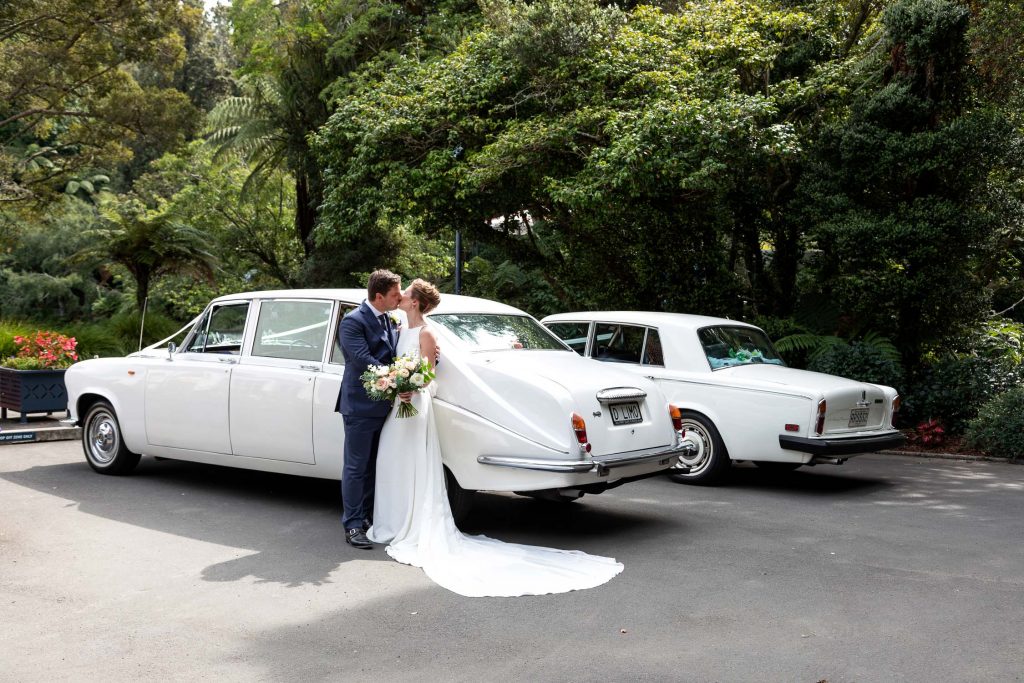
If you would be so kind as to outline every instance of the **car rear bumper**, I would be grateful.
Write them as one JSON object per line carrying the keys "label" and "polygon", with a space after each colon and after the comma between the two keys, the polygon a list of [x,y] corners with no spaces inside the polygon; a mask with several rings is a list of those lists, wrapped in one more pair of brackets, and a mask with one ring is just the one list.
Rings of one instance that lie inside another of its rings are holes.
{"label": "car rear bumper", "polygon": [[846,438],[811,438],[786,435],[779,435],[779,444],[782,449],[804,452],[819,456],[839,456],[873,452],[900,447],[905,443],[905,437],[900,432],[894,431],[879,435],[850,437]]}
{"label": "car rear bumper", "polygon": [[657,452],[640,455],[630,455],[600,456],[577,460],[533,459],[510,456],[492,456],[482,455],[477,458],[478,463],[495,466],[549,472],[582,474],[589,473],[605,476],[616,470],[641,465],[650,465],[652,471],[669,468],[674,459],[694,448],[690,442],[682,442],[679,446]]}

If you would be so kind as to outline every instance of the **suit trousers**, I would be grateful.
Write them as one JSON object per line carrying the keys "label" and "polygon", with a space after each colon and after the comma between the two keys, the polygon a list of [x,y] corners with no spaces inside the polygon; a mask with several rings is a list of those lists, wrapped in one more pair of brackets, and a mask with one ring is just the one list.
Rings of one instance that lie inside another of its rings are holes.
{"label": "suit trousers", "polygon": [[346,530],[360,528],[372,517],[377,453],[380,436],[388,415],[380,417],[369,417],[344,415],[345,435],[341,491],[343,506],[343,525]]}

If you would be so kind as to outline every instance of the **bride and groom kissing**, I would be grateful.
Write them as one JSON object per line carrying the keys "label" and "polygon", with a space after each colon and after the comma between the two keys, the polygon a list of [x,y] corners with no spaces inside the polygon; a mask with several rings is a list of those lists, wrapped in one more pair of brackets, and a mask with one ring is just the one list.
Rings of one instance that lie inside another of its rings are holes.
{"label": "bride and groom kissing", "polygon": [[[366,301],[342,319],[337,334],[345,364],[336,410],[343,415],[345,434],[342,480],[343,523],[347,542],[355,548],[370,549],[374,543],[387,543],[386,552],[396,561],[421,568],[435,583],[462,595],[475,597],[551,594],[592,587],[605,583],[624,569],[615,559],[569,551],[501,542],[484,536],[468,536],[457,530],[446,495],[441,451],[432,407],[438,379],[420,391],[400,394],[400,400],[413,403],[418,412],[414,417],[394,419],[392,402],[373,400],[366,393],[361,377],[370,365],[388,365],[399,356],[416,356],[436,363],[440,355],[436,335],[424,317],[439,305],[442,296],[435,286],[418,278],[403,292],[399,275],[379,269],[369,276]],[[408,323],[404,330],[390,315],[397,308],[405,312]]]}

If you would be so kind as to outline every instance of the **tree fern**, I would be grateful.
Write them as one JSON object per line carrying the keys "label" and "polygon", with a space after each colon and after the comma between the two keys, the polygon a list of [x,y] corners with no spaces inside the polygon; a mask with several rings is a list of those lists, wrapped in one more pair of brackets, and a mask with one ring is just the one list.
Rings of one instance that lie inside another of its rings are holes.
{"label": "tree fern", "polygon": [[848,342],[840,337],[829,335],[821,335],[809,333],[801,333],[786,336],[774,342],[774,346],[780,353],[805,352],[810,352],[809,359],[813,360],[829,349],[837,345],[847,344]]}

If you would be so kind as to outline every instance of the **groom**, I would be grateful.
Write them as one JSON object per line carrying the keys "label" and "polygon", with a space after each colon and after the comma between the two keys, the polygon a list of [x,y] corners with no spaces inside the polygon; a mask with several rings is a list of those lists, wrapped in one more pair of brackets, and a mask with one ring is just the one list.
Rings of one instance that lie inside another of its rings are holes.
{"label": "groom", "polygon": [[386,365],[392,362],[396,354],[398,332],[388,313],[398,307],[402,297],[400,276],[386,270],[377,270],[370,275],[367,286],[367,300],[342,319],[338,331],[338,340],[344,356],[345,366],[336,411],[342,413],[345,427],[344,460],[342,476],[343,522],[348,543],[357,548],[370,549],[373,545],[366,535],[372,515],[377,451],[381,432],[392,405],[387,401],[373,401],[367,395],[360,377],[369,365]]}

